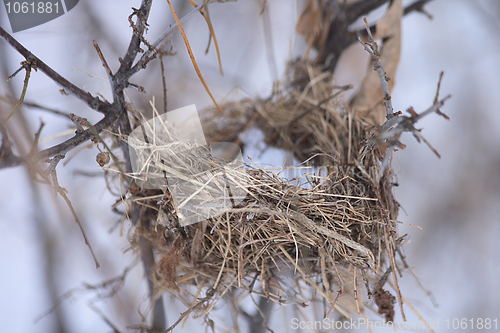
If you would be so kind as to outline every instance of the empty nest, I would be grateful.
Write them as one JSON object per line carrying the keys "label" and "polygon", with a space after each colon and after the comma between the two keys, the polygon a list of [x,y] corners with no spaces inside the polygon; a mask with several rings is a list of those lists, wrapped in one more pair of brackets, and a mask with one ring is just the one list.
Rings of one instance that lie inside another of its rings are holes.
{"label": "empty nest", "polygon": [[[141,206],[141,225],[136,228],[133,245],[140,236],[150,239],[160,261],[152,278],[161,291],[165,291],[184,302],[190,312],[208,317],[211,310],[223,296],[236,290],[261,296],[280,304],[305,305],[313,299],[326,299],[328,314],[335,309],[348,316],[358,309],[360,303],[374,296],[380,312],[391,322],[394,317],[394,297],[382,288],[394,264],[395,253],[402,239],[398,238],[396,224],[398,205],[392,194],[392,171],[389,167],[382,169],[383,147],[364,148],[372,129],[342,101],[342,92],[348,88],[335,86],[330,73],[324,72],[307,62],[298,61],[289,65],[287,82],[280,91],[267,99],[232,101],[223,105],[223,115],[214,109],[203,111],[201,118],[207,141],[228,141],[240,144],[239,135],[250,127],[258,125],[266,134],[268,144],[290,150],[300,162],[308,159],[314,165],[323,165],[321,175],[316,168],[300,181],[284,179],[280,169],[266,170],[256,165],[236,168],[230,174],[245,194],[244,199],[221,214],[188,226],[180,226],[169,190],[142,189],[137,185],[130,190],[133,200]],[[357,275],[364,280],[366,293],[355,292]],[[203,153],[200,158],[217,160]]]}

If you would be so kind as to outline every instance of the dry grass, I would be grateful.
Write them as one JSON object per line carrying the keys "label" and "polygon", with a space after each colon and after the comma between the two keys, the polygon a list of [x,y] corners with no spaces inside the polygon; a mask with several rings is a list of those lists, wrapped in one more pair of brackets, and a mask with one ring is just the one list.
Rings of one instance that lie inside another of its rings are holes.
{"label": "dry grass", "polygon": [[[168,292],[184,302],[190,308],[181,318],[192,312],[205,316],[228,291],[236,289],[260,295],[280,304],[306,304],[313,294],[328,301],[326,308],[328,314],[335,309],[347,316],[363,307],[362,300],[374,296],[380,312],[392,321],[394,316],[393,299],[383,288],[391,269],[395,271],[395,248],[401,244],[396,229],[398,205],[392,194],[392,169],[380,170],[382,154],[377,146],[361,155],[371,130],[364,120],[351,113],[341,100],[330,97],[346,89],[333,86],[331,76],[303,61],[290,64],[288,80],[283,89],[267,100],[244,100],[221,105],[225,111],[221,116],[216,109],[205,111],[202,116],[204,131],[209,141],[230,141],[239,143],[238,133],[255,124],[265,131],[269,144],[291,150],[299,160],[311,159],[314,164],[328,166],[323,174],[308,174],[306,184],[298,184],[280,177],[280,169],[266,170],[253,166],[226,168],[227,175],[243,194],[242,199],[224,212],[204,221],[186,226],[179,225],[175,205],[168,190],[145,190],[134,187],[131,199],[141,205],[141,220],[149,220],[151,228],[137,227],[135,239],[143,235],[151,240],[160,260],[154,278],[160,289]],[[202,152],[193,149],[193,156],[177,156],[168,163],[180,164],[193,175],[219,161],[207,150]],[[217,184],[210,182],[204,190],[207,196],[216,196]],[[364,294],[358,285],[361,279],[365,281]],[[192,185],[197,186],[194,176]],[[395,288],[398,294],[397,279]]]}

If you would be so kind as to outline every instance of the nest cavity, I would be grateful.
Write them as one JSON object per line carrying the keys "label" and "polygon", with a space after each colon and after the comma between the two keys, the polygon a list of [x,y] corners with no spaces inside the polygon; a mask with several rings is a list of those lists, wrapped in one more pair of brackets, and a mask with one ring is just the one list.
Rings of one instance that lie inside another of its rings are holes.
{"label": "nest cavity", "polygon": [[[153,278],[160,289],[168,292],[184,302],[191,311],[207,314],[224,295],[235,290],[260,295],[280,304],[305,304],[314,297],[326,299],[329,308],[351,314],[362,300],[378,294],[385,295],[381,281],[394,259],[398,238],[396,224],[398,205],[392,194],[392,169],[381,167],[382,153],[378,146],[367,148],[366,140],[372,130],[363,119],[352,113],[343,99],[343,93],[348,87],[336,87],[332,75],[302,60],[289,64],[286,82],[268,99],[244,99],[223,104],[223,115],[214,109],[204,110],[201,115],[203,128],[208,141],[224,141],[241,144],[240,134],[255,125],[265,132],[267,144],[289,150],[300,161],[309,160],[312,165],[322,165],[299,179],[285,179],[282,169],[264,169],[255,165],[226,169],[234,183],[244,194],[239,201],[218,214],[200,222],[184,226],[180,225],[170,187],[158,190],[133,187],[131,199],[141,206],[141,225],[135,230],[134,245],[141,236],[150,239],[159,261]],[[218,162],[209,151],[196,157],[197,163],[185,164],[186,168]],[[357,292],[353,287],[357,275],[364,280],[366,293]]]}

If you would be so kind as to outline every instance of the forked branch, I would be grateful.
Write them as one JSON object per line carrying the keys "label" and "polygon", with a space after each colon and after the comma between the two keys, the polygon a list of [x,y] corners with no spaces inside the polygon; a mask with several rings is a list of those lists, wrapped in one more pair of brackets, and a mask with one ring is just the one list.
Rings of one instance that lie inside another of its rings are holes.
{"label": "forked branch", "polygon": [[435,98],[432,106],[419,114],[410,107],[407,111],[411,116],[403,116],[401,111],[395,112],[393,110],[387,77],[381,61],[378,46],[374,40],[366,19],[364,16],[364,19],[369,42],[365,43],[359,38],[360,43],[364,46],[365,50],[371,55],[374,68],[378,73],[384,95],[384,103],[387,111],[386,120],[382,125],[378,126],[376,133],[368,140],[368,144],[361,156],[365,155],[368,149],[372,147],[376,144],[383,144],[389,147],[384,164],[392,151],[396,148],[403,148],[406,146],[399,141],[400,135],[404,132],[411,132],[418,141],[422,140],[439,158],[440,156],[436,149],[422,136],[421,131],[414,126],[420,119],[432,113],[436,113],[448,120],[451,119],[439,110],[447,99],[451,97],[450,94],[439,100],[439,94],[443,72],[440,73]]}
{"label": "forked branch", "polygon": [[89,93],[76,86],[60,75],[36,56],[34,55],[22,45],[6,31],[0,26],[0,36],[23,56],[24,56],[26,60],[33,64],[56,83],[64,89],[64,92],[73,95],[83,101],[92,109],[105,114],[109,111],[110,105],[107,103],[102,101],[98,98],[93,96]]}

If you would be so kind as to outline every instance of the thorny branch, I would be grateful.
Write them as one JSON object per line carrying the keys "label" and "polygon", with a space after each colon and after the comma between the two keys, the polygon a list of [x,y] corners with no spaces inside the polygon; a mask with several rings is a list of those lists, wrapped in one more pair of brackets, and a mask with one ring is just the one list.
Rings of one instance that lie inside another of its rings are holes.
{"label": "thorny branch", "polygon": [[93,126],[92,125],[93,129],[90,128],[59,144],[50,148],[43,150],[37,154],[36,159],[44,159],[52,157],[56,155],[63,154],[77,147],[81,144],[95,137],[93,130],[100,134],[103,130],[112,126],[118,117],[118,114],[114,113],[108,114],[101,120]]}
{"label": "thorny branch", "polygon": [[[132,68],[126,72],[126,76],[130,77],[141,69],[148,59],[154,56],[154,50],[157,49],[166,42],[173,32],[176,27],[177,29],[177,22],[174,22],[167,28],[155,42],[151,44],[152,48],[148,48],[141,57]],[[203,9],[204,5],[205,4],[201,4],[194,8],[186,14],[181,18],[179,18],[179,22],[182,23],[193,14]]]}
{"label": "thorny branch", "polygon": [[76,86],[60,75],[36,56],[29,51],[0,26],[0,35],[3,39],[17,50],[25,59],[33,64],[51,79],[62,87],[66,93],[71,94],[83,101],[92,109],[105,114],[109,111],[109,104],[102,101],[98,98],[93,96],[89,93]]}
{"label": "thorny branch", "polygon": [[[371,56],[374,69],[378,74],[384,96],[384,103],[386,110],[386,121],[381,125],[377,126],[375,133],[368,140],[364,150],[361,154],[362,159],[370,149],[376,144],[382,144],[388,147],[382,165],[384,171],[388,167],[391,154],[395,148],[404,148],[405,146],[398,140],[403,132],[410,132],[414,135],[418,142],[424,141],[433,152],[440,158],[439,154],[421,134],[419,129],[414,126],[420,119],[431,113],[436,113],[446,119],[450,118],[438,109],[452,96],[448,95],[439,101],[439,94],[443,72],[440,73],[435,97],[431,107],[419,114],[410,107],[407,111],[411,116],[403,116],[401,110],[395,113],[393,110],[389,89],[387,76],[380,59],[380,53],[377,45],[373,38],[371,30],[365,17],[363,17],[368,38],[368,42],[364,43],[359,36],[359,41]],[[393,273],[394,283],[403,321],[406,320],[403,307],[403,297],[397,283],[396,265],[394,255],[388,243],[386,245],[390,260],[390,266],[382,277],[378,283],[374,292],[376,305],[379,305],[379,313],[385,312],[383,311],[384,298],[387,303],[391,297],[382,288],[391,272]],[[386,320],[393,321],[393,310],[385,310]]]}
{"label": "thorny branch", "polygon": [[[24,47],[3,29],[0,26],[0,36],[24,56],[29,67],[25,67],[28,75],[30,68],[37,68],[62,87],[64,92],[71,94],[83,101],[92,109],[105,114],[104,118],[94,125],[87,129],[79,128],[75,136],[62,143],[37,153],[34,149],[27,157],[18,157],[12,154],[7,136],[2,125],[2,151],[0,163],[0,168],[17,165],[25,163],[37,173],[45,177],[44,172],[37,165],[39,161],[48,159],[53,157],[51,167],[54,186],[59,194],[65,199],[77,221],[81,225],[63,189],[59,186],[55,177],[55,166],[65,153],[90,139],[98,140],[99,133],[108,128],[113,127],[113,131],[119,134],[122,139],[131,133],[131,127],[125,102],[124,89],[134,85],[129,82],[129,78],[141,69],[145,68],[147,62],[157,55],[153,47],[146,42],[143,36],[147,28],[147,21],[153,0],[143,0],[139,9],[133,9],[132,17],[136,16],[136,22],[131,24],[133,32],[126,54],[120,61],[120,67],[116,73],[112,73],[98,45],[94,41],[94,46],[109,78],[113,94],[113,103],[104,102],[74,85],[56,72]],[[166,326],[166,320],[161,297],[155,300],[153,298],[154,292],[151,281],[149,281],[150,293],[153,304],[153,318],[152,329],[164,331]],[[141,246],[141,254],[145,271],[149,274],[155,265],[153,253],[150,245],[147,240],[143,238]],[[121,139],[120,144],[124,158],[127,173],[132,171],[129,155],[127,140]],[[141,43],[146,44],[150,53],[147,58],[142,58],[134,68],[134,63],[139,52],[143,52],[141,48]],[[139,214],[131,214],[134,218],[133,223],[139,222]],[[85,240],[93,255],[93,251],[82,229]],[[138,207],[131,208],[138,213]],[[22,98],[26,90],[24,88]],[[96,265],[99,265],[96,259]]]}
{"label": "thorny branch", "polygon": [[[131,131],[129,120],[126,116],[123,89],[131,85],[128,81],[130,77],[145,67],[148,61],[155,57],[154,50],[165,42],[177,26],[174,22],[151,46],[134,65],[134,61],[140,51],[140,43],[146,28],[145,20],[149,14],[152,0],[144,1],[140,8],[132,13],[139,18],[134,27],[134,32],[127,53],[121,61],[120,69],[113,75],[107,67],[101,51],[97,48],[99,56],[105,68],[112,85],[114,97],[113,105],[102,101],[74,85],[56,72],[23,46],[0,26],[0,36],[12,46],[31,63],[33,68],[37,68],[62,87],[66,93],[70,93],[86,103],[91,109],[105,114],[104,118],[94,125],[94,129],[99,133],[115,124],[121,116],[121,120],[117,123],[118,133],[122,135],[128,135]],[[13,154],[3,155],[0,161],[0,169],[19,165],[28,161],[39,161],[59,155],[63,155],[72,149],[91,139],[93,135],[93,131],[89,129],[57,145],[44,150],[32,156],[26,157],[20,157]],[[126,171],[131,173],[131,166],[127,163],[129,154],[126,142],[121,140],[122,149],[126,162]],[[194,13],[203,9],[204,3],[194,8],[178,21],[183,22]]]}
{"label": "thorny branch", "polygon": [[[117,113],[113,112],[114,108],[111,104],[104,102],[79,88],[60,75],[24,47],[0,26],[0,36],[18,51],[22,55],[27,59],[22,63],[27,72],[25,83],[20,101],[22,103],[27,87],[27,83],[29,78],[29,70],[32,68],[39,69],[55,82],[63,87],[64,91],[72,94],[85,103],[94,110],[105,114],[105,117],[95,125],[94,129],[99,133],[113,124],[118,117]],[[34,153],[30,156],[22,157],[11,155],[4,159],[0,159],[0,169],[18,165],[24,162],[36,162],[50,158],[59,155],[64,155],[65,153],[92,138],[93,134],[91,130],[87,130],[57,145],[47,149],[39,153]],[[5,123],[10,118],[8,117],[2,122]]]}
{"label": "thorny branch", "polygon": [[[137,16],[137,21],[134,29],[134,33],[129,44],[126,54],[122,60],[120,67],[117,74],[123,75],[125,73],[131,68],[134,61],[136,57],[140,50],[141,38],[144,33],[146,29],[147,21],[152,4],[152,0],[143,0],[141,5],[138,10],[133,8],[134,11],[133,15]],[[128,77],[127,76],[123,77],[128,79]],[[120,83],[119,81],[116,83]]]}
{"label": "thorny branch", "polygon": [[[121,62],[120,69],[114,74],[110,74],[110,82],[113,92],[113,103],[118,111],[120,109],[120,115],[114,127],[114,131],[124,137],[128,137],[132,130],[127,111],[125,107],[125,98],[123,90],[130,85],[129,79],[134,73],[130,71],[137,56],[141,49],[141,43],[144,39],[143,35],[147,28],[147,21],[151,8],[152,0],[143,0],[139,9],[133,8],[133,13],[129,19],[133,32],[127,52]],[[153,251],[149,240],[142,236],[140,242],[141,258],[148,281],[149,293],[152,303],[152,312],[153,316],[152,325],[152,330],[164,331],[166,327],[166,316],[162,297],[155,298],[156,291],[152,282],[151,277],[155,263]],[[131,173],[132,171],[128,144],[126,140],[120,139],[120,145],[125,162],[125,168],[127,173]],[[148,228],[147,221],[140,219],[139,207],[135,204],[131,208],[131,219],[134,224],[141,223],[143,227]],[[132,15],[137,17],[135,25],[131,19]],[[140,69],[145,68],[146,62],[140,66]]]}

